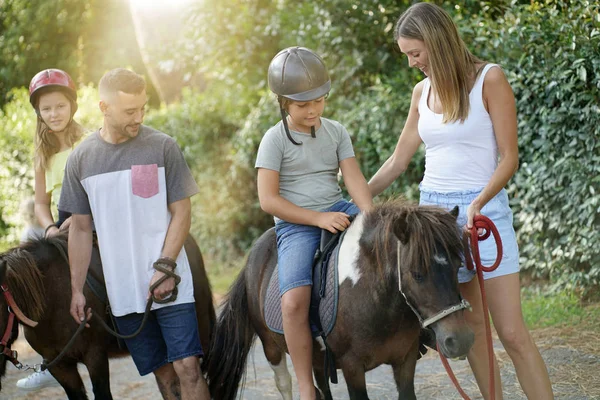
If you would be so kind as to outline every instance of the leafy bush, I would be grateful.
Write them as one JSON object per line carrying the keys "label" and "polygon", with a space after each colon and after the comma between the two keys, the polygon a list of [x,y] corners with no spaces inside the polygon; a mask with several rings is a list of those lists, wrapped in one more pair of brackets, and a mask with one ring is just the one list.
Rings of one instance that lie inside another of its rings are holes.
{"label": "leafy bush", "polygon": [[[598,159],[599,117],[598,104],[599,48],[598,5],[587,2],[548,1],[492,2],[469,1],[457,6],[450,2],[438,2],[449,9],[457,22],[465,41],[476,55],[503,66],[517,98],[521,168],[509,185],[516,218],[523,266],[538,275],[550,276],[555,282],[574,286],[597,285],[600,272],[599,251],[591,245],[598,240]],[[332,76],[333,86],[325,114],[345,124],[353,138],[359,161],[366,176],[370,177],[392,152],[406,117],[412,88],[422,76],[407,67],[405,60],[394,55],[397,51],[391,31],[396,18],[411,2],[326,0],[321,2],[277,2],[275,6],[256,0],[246,2],[241,14],[226,13],[231,4],[207,4],[199,21],[228,16],[227,32],[209,32],[199,41],[212,67],[218,67],[212,77],[222,89],[233,86],[239,110],[247,110],[246,119],[232,118],[231,122],[237,129],[228,163],[244,173],[245,179],[236,181],[235,192],[244,193],[249,204],[257,205],[252,167],[257,146],[264,131],[278,120],[275,102],[269,99],[265,81],[266,69],[271,56],[280,48],[298,44],[313,48],[326,58]],[[423,171],[423,154],[421,149],[404,175],[384,194],[401,193],[416,200]],[[249,12],[255,16],[253,27],[242,23],[235,17]],[[262,226],[264,217],[256,213],[255,227]],[[251,53],[237,52],[236,48],[251,49]],[[243,212],[244,225],[252,224]],[[235,210],[226,219],[239,217]]]}
{"label": "leafy bush", "polygon": [[33,194],[33,140],[36,123],[35,114],[29,104],[28,92],[23,89],[11,91],[13,100],[5,105],[4,109],[0,111],[0,150],[0,185],[1,189],[0,194],[0,236],[6,241],[12,243],[19,239],[13,228],[19,224],[18,213],[20,202]]}
{"label": "leafy bush", "polygon": [[[258,145],[264,132],[279,120],[276,103],[266,84],[266,72],[270,59],[279,49],[297,44],[312,48],[325,58],[332,77],[332,90],[324,116],[337,119],[349,129],[362,170],[368,179],[392,153],[408,112],[412,88],[423,76],[408,66],[391,37],[396,18],[412,1],[377,1],[325,0],[321,1],[207,0],[190,13],[188,40],[173,48],[191,75],[199,71],[207,81],[203,94],[185,92],[181,103],[149,111],[145,122],[177,138],[202,190],[194,201],[193,233],[200,239],[203,250],[223,260],[239,255],[273,220],[259,208],[253,166]],[[599,241],[600,189],[600,5],[591,1],[572,2],[564,0],[483,2],[470,0],[460,3],[439,0],[453,16],[469,48],[481,58],[502,65],[517,98],[519,132],[520,168],[509,186],[524,268],[536,275],[548,277],[559,286],[592,288],[600,283],[600,249],[593,245]],[[12,226],[8,216],[15,212],[18,195],[31,190],[30,161],[34,119],[23,92],[15,91],[15,99],[5,107],[0,124],[1,168],[0,234]],[[415,156],[408,170],[384,195],[399,193],[416,200],[424,166],[422,148]],[[100,121],[92,91],[85,89],[80,121],[96,129]]]}
{"label": "leafy bush", "polygon": [[193,221],[191,231],[198,240],[203,251],[212,258],[222,262],[233,259],[240,255],[261,232],[266,225],[266,216],[257,205],[255,176],[252,161],[238,158],[236,146],[240,146],[240,140],[245,136],[229,118],[238,111],[232,109],[232,105],[215,95],[216,87],[213,91],[198,95],[188,91],[184,93],[182,102],[148,112],[145,123],[176,138],[193,172],[201,192],[193,198]]}
{"label": "leafy bush", "polygon": [[503,65],[516,96],[519,122],[520,168],[509,187],[518,230],[522,266],[537,276],[550,277],[557,285],[572,288],[592,287],[600,284],[600,249],[592,244],[600,242],[600,141],[600,4],[592,2],[546,1],[510,8],[497,21],[486,23],[477,16],[469,25],[472,29],[474,40],[484,56]]}

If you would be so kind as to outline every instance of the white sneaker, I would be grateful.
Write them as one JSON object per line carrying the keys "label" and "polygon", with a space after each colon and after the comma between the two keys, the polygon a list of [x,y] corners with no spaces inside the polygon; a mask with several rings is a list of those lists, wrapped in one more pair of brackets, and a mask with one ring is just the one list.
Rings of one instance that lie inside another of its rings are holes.
{"label": "white sneaker", "polygon": [[59,382],[52,376],[48,370],[39,372],[35,372],[25,378],[19,380],[16,385],[19,389],[29,391],[34,391],[46,387],[56,386],[60,386]]}

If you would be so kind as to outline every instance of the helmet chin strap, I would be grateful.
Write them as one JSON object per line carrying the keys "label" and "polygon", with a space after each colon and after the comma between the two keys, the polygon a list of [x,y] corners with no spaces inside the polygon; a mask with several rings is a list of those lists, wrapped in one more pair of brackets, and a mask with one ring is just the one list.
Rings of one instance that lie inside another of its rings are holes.
{"label": "helmet chin strap", "polygon": [[287,121],[286,111],[283,107],[282,102],[282,97],[278,95],[278,100],[280,107],[280,109],[282,120],[286,134],[287,138],[295,145],[302,145],[302,142],[298,142],[294,140],[290,133]]}
{"label": "helmet chin strap", "polygon": [[[293,144],[298,145],[302,145],[303,143],[304,142],[299,142],[295,140],[294,139],[291,135],[287,121],[287,117],[286,112],[282,105],[282,101],[281,96],[278,96],[278,100],[280,105],[280,111],[282,120],[286,134],[287,137]],[[312,138],[316,138],[315,127],[311,125],[311,136]]]}
{"label": "helmet chin strap", "polygon": [[294,145],[300,145],[304,144],[302,142],[298,142],[294,140],[290,133],[287,121],[286,113],[284,109],[280,107],[281,114],[284,127],[287,137]]}

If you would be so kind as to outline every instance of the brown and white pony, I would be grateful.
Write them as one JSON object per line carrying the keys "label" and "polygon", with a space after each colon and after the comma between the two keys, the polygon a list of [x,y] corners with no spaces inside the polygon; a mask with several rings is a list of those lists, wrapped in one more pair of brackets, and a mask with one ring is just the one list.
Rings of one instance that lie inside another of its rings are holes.
{"label": "brown and white pony", "polygon": [[[391,364],[400,399],[415,399],[414,376],[419,350],[419,336],[423,326],[429,326],[435,333],[441,351],[448,357],[465,356],[473,343],[473,334],[464,320],[463,309],[469,305],[460,298],[457,277],[463,246],[456,220],[457,208],[450,213],[440,208],[410,205],[400,201],[393,201],[375,207],[372,211],[358,215],[343,239],[339,254],[339,301],[335,325],[327,340],[335,356],[336,367],[342,370],[351,399],[368,399],[364,373],[382,364]],[[268,283],[277,262],[275,231],[271,229],[263,234],[251,249],[246,265],[231,288],[218,320],[208,367],[209,385],[214,400],[232,400],[236,398],[246,367],[247,356],[256,335],[261,339],[267,359],[275,372],[276,384],[284,400],[292,400],[291,378],[286,365],[286,345],[283,335],[272,333],[265,324],[263,307]],[[314,377],[324,399],[333,399],[325,380],[322,346],[315,342],[313,358]]]}

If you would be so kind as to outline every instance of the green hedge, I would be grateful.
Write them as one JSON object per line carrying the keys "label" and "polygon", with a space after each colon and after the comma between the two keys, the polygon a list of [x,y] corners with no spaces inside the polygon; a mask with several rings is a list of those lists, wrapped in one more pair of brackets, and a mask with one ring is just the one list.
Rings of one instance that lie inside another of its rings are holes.
{"label": "green hedge", "polygon": [[[448,2],[441,2],[454,16],[467,43],[474,53],[485,59],[502,65],[518,100],[520,169],[509,185],[524,268],[539,276],[550,277],[556,284],[580,288],[598,286],[600,251],[592,244],[598,241],[599,190],[598,183],[600,122],[598,87],[600,58],[599,7],[596,3],[558,1],[489,3],[472,1],[458,7]],[[405,120],[412,87],[421,77],[418,72],[407,68],[405,57],[399,56],[392,38],[391,25],[409,2],[377,1],[355,2],[339,0],[330,0],[317,3],[280,1],[277,12],[268,19],[259,19],[256,30],[269,32],[272,39],[263,47],[271,49],[277,39],[280,48],[295,44],[302,44],[313,48],[325,56],[332,72],[333,87],[325,113],[345,124],[352,135],[360,163],[366,176],[371,176],[392,151]],[[234,142],[234,158],[250,177],[257,144],[266,128],[277,121],[276,107],[265,86],[264,77],[269,58],[264,55],[248,63],[243,57],[236,59],[250,87],[257,89],[247,100],[249,117],[237,123],[239,130]],[[423,149],[417,153],[407,173],[384,194],[400,193],[412,199],[418,198],[417,187],[423,172]],[[256,201],[251,178],[243,190]],[[257,49],[256,36],[239,35]],[[256,107],[255,92],[263,98]],[[261,1],[246,3],[257,9]],[[262,218],[255,224],[262,227]],[[234,212],[228,218],[237,218]]]}
{"label": "green hedge", "polygon": [[[393,40],[391,28],[398,16],[412,1],[374,1],[326,0],[311,2],[248,0],[241,4],[234,0],[208,0],[190,14],[188,41],[173,49],[186,61],[190,73],[200,70],[208,81],[203,94],[185,93],[181,103],[149,112],[145,122],[176,137],[202,189],[194,201],[193,233],[199,238],[204,251],[225,260],[241,255],[272,221],[258,206],[253,165],[257,147],[264,132],[279,119],[276,102],[266,86],[266,70],[271,57],[279,48],[299,44],[313,48],[326,58],[334,83],[325,114],[345,124],[353,139],[360,165],[369,178],[392,152],[407,115],[413,85],[422,77],[418,71],[409,68]],[[523,267],[538,276],[548,277],[560,287],[596,288],[600,274],[599,225],[600,115],[600,6],[594,2],[539,1],[505,2],[465,1],[460,6],[441,0],[456,20],[468,46],[481,58],[501,64],[514,90],[518,106],[520,169],[508,185],[517,228]],[[32,190],[29,166],[34,119],[23,93],[5,107],[0,129],[4,134],[0,139],[0,183],[2,187],[0,232],[5,234],[20,195]],[[423,175],[423,153],[421,148],[406,172],[383,196],[400,193],[414,200],[418,195],[417,185]],[[91,98],[80,115],[100,117]],[[86,126],[97,127],[98,120],[89,119]]]}
{"label": "green hedge", "polygon": [[594,287],[600,283],[600,248],[594,245],[600,242],[600,65],[600,5],[596,2],[545,1],[509,9],[493,23],[485,23],[478,17],[471,21],[474,41],[486,57],[503,65],[515,93],[518,107],[520,168],[509,187],[518,230],[522,266],[537,276],[549,277],[556,284],[570,288]]}

